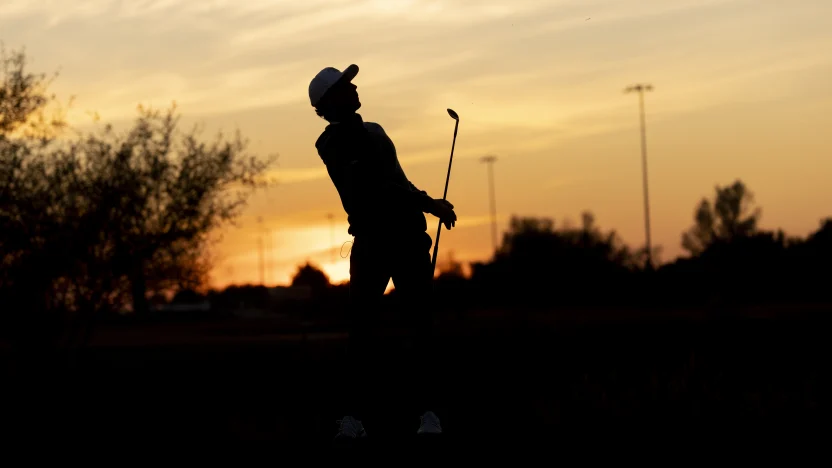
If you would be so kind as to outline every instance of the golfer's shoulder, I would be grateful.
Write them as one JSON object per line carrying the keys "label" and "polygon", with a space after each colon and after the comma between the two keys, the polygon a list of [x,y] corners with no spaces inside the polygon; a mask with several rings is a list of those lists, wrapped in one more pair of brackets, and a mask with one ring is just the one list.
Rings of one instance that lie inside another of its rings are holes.
{"label": "golfer's shoulder", "polygon": [[323,157],[326,151],[330,147],[330,143],[332,139],[331,133],[325,130],[317,139],[315,143],[315,146],[320,156]]}
{"label": "golfer's shoulder", "polygon": [[324,163],[328,165],[337,159],[337,155],[342,152],[343,152],[346,146],[343,135],[339,135],[338,131],[334,131],[330,124],[321,134],[316,141],[315,146],[319,155]]}
{"label": "golfer's shoulder", "polygon": [[379,124],[375,122],[364,122],[365,129],[371,133],[375,133],[386,136],[386,134],[382,126]]}

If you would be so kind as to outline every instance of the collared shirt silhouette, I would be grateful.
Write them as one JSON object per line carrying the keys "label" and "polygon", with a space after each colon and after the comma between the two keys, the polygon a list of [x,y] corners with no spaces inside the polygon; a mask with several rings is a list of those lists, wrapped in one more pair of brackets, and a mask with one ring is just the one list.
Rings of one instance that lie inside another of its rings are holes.
{"label": "collared shirt silhouette", "polygon": [[348,415],[340,420],[339,437],[349,440],[366,436],[362,420],[373,399],[371,381],[378,378],[380,371],[376,365],[383,351],[379,344],[380,301],[391,278],[396,289],[412,340],[409,356],[396,362],[398,368],[406,368],[412,379],[412,387],[404,390],[422,413],[422,423],[418,433],[441,433],[438,417],[432,411],[435,397],[431,389],[421,388],[425,373],[430,372],[434,346],[431,339],[432,318],[430,298],[433,274],[430,253],[432,241],[428,234],[424,212],[438,217],[448,230],[455,226],[456,218],[452,204],[444,200],[432,198],[408,179],[399,161],[394,143],[379,124],[365,121],[356,112],[361,106],[356,87],[352,82],[358,72],[357,65],[351,65],[342,72],[330,67],[322,69],[309,84],[309,98],[317,114],[329,122],[316,142],[317,150],[339,195],[349,223],[348,233],[355,237],[350,256],[350,318],[349,367],[345,376],[349,390],[345,392],[344,413]]}
{"label": "collared shirt silhouette", "polygon": [[[353,65],[342,74],[333,68],[323,69],[310,86],[310,97],[320,116],[328,120],[329,124],[316,142],[316,147],[338,192],[348,217],[350,234],[395,233],[426,231],[427,227],[423,213],[436,214],[450,228],[454,226],[456,219],[452,205],[446,201],[432,199],[427,193],[416,188],[407,178],[399,162],[394,144],[379,123],[364,122],[361,116],[355,112],[360,106],[356,86],[349,81],[357,72],[357,67]],[[326,77],[331,81],[327,87]]]}

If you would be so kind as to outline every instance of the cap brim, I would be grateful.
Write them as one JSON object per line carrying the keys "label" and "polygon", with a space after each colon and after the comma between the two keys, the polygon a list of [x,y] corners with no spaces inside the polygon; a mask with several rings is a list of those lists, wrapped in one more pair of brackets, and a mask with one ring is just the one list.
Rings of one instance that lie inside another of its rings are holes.
{"label": "cap brim", "polygon": [[351,82],[359,72],[359,68],[356,64],[351,64],[343,71],[341,76],[337,82]]}

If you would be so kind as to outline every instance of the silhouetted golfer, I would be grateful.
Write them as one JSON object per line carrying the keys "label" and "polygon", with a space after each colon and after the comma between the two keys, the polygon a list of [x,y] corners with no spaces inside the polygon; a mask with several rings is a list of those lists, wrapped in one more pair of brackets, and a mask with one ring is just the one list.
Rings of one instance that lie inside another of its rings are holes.
{"label": "silhouetted golfer", "polygon": [[438,217],[449,230],[456,224],[452,203],[431,197],[416,188],[407,178],[398,160],[395,146],[379,124],[364,121],[356,112],[361,105],[353,79],[358,73],[357,65],[349,65],[344,72],[331,67],[321,70],[309,84],[309,98],[318,115],[330,122],[316,142],[317,149],[337,190],[348,217],[349,233],[355,237],[350,257],[350,361],[353,373],[343,385],[348,401],[337,437],[352,439],[367,436],[360,419],[368,404],[367,390],[384,377],[378,368],[373,372],[373,361],[378,362],[383,351],[374,345],[380,318],[380,301],[391,278],[404,306],[414,338],[412,373],[422,415],[418,433],[442,433],[439,419],[432,411],[431,393],[438,383],[431,379],[430,360],[434,349],[429,340],[433,320],[429,301],[433,276],[430,252],[432,241],[426,230],[425,212]]}

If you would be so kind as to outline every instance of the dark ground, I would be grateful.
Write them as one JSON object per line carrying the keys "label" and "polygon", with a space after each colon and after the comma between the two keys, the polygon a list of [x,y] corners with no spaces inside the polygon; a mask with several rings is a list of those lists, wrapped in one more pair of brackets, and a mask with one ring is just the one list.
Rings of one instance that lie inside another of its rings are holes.
{"label": "dark ground", "polygon": [[[445,393],[439,412],[445,430],[444,443],[457,447],[489,447],[519,444],[541,447],[610,449],[617,442],[655,452],[667,442],[688,444],[696,450],[713,443],[730,443],[742,437],[826,434],[830,403],[830,322],[827,310],[775,318],[691,318],[620,320],[538,320],[531,317],[509,320],[499,314],[489,319],[450,320],[443,325],[442,365],[434,375],[420,376],[421,385],[439,385]],[[339,335],[263,336],[246,338],[238,333],[234,338],[179,344],[104,343],[88,347],[77,356],[75,369],[59,377],[42,375],[28,382],[6,380],[5,426],[13,435],[27,439],[151,445],[172,442],[224,443],[231,441],[267,441],[272,447],[312,450],[331,447],[339,416],[334,399],[346,385],[360,385],[379,395],[377,412],[364,423],[374,445],[406,447],[414,442],[419,414],[407,410],[408,394],[420,388],[404,382],[396,366],[396,348],[385,350],[387,369],[373,382],[345,381],[338,370],[343,368],[343,341]]]}

